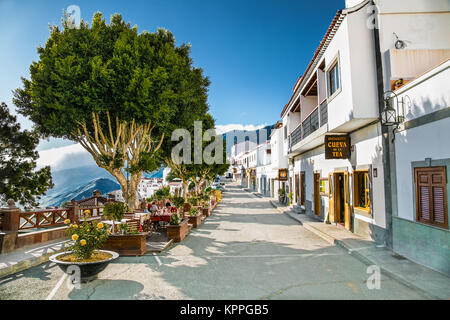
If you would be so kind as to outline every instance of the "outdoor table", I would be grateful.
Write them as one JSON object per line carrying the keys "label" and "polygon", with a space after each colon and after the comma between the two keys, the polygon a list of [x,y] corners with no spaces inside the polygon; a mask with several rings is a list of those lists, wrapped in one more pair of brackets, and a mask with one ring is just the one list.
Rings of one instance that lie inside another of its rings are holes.
{"label": "outdoor table", "polygon": [[161,221],[170,222],[171,216],[172,218],[172,213],[169,213],[165,214],[158,214],[152,215],[150,218],[152,222]]}
{"label": "outdoor table", "polygon": [[118,224],[126,222],[130,220],[131,220],[133,219],[129,219],[125,218],[120,221],[121,222],[110,220],[103,220],[102,223],[105,224],[109,225],[110,226],[110,230],[113,231],[112,229],[114,224],[117,226]]}
{"label": "outdoor table", "polygon": [[145,221],[150,220],[151,218],[151,214],[149,213],[142,212],[138,213],[135,213],[135,217],[139,219],[140,219],[140,224],[143,225]]}

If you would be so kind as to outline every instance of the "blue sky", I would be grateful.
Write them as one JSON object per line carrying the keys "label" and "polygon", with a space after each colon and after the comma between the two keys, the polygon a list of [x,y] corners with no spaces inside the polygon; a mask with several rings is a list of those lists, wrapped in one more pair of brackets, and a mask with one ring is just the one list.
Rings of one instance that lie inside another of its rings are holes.
{"label": "blue sky", "polygon": [[[49,34],[48,25],[53,23],[60,24],[63,9],[71,5],[80,6],[82,18],[90,22],[94,12],[101,11],[108,19],[112,13],[121,13],[125,20],[137,25],[140,31],[154,31],[159,27],[169,29],[174,35],[178,44],[191,42],[194,65],[202,68],[211,81],[209,96],[210,111],[219,125],[237,124],[242,125],[252,125],[271,124],[278,120],[283,106],[288,102],[296,79],[305,69],[337,10],[344,7],[344,0],[303,1],[299,0],[158,0],[136,1],[84,1],[76,0],[64,1],[0,0],[0,101],[4,101],[13,109],[10,91],[20,86],[20,76],[28,76],[28,68],[32,61],[37,59],[36,47],[44,44]],[[19,116],[24,128],[30,127],[31,123]],[[49,147],[58,143],[52,142]]]}

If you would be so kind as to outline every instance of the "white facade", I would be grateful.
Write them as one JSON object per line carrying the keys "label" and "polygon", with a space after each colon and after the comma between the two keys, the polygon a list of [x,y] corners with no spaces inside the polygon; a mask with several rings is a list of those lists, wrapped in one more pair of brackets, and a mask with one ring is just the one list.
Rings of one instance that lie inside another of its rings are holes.
{"label": "white facade", "polygon": [[[147,178],[142,178],[137,188],[138,199],[141,200],[149,198],[154,194],[156,190],[157,190],[163,186],[162,179],[154,178],[151,179]],[[121,190],[116,190],[108,193],[109,198],[114,199],[112,200],[117,201],[124,202],[125,200]]]}
{"label": "white facade", "polygon": [[265,142],[265,143],[258,145],[255,150],[256,156],[256,180],[255,187],[256,191],[263,195],[268,196],[270,195],[269,175],[271,167],[271,148],[270,141]]}
{"label": "white facade", "polygon": [[277,122],[271,136],[270,142],[271,152],[271,163],[268,169],[269,187],[269,193],[272,198],[277,198],[279,189],[282,185],[278,180],[278,170],[288,168],[288,159],[285,155],[284,149],[284,145],[283,128],[282,122]]}
{"label": "white facade", "polygon": [[[294,86],[292,96],[283,110],[281,131],[283,150],[282,154],[288,158],[289,178],[287,189],[293,192],[295,206],[320,219],[342,224],[347,228],[363,236],[369,236],[378,241],[384,242],[387,226],[384,173],[382,128],[379,119],[379,109],[375,34],[369,23],[373,20],[378,24],[384,86],[384,91],[391,90],[394,81],[401,78],[407,83],[450,55],[450,37],[443,30],[450,30],[449,1],[376,1],[377,13],[373,19],[369,1],[348,0],[344,10],[338,12],[310,64]],[[325,159],[324,135],[347,135],[350,139],[350,157],[346,159]],[[395,48],[397,37],[404,40],[402,49]],[[439,88],[446,86],[448,92],[448,79],[441,79]],[[400,194],[399,201],[405,196]]]}
{"label": "white facade", "polygon": [[[394,188],[393,247],[396,252],[412,260],[426,265],[450,276],[450,258],[449,251],[450,235],[448,217],[450,198],[449,182],[450,178],[450,149],[448,139],[450,135],[450,59],[446,61],[428,72],[418,77],[394,92],[398,95],[399,114],[404,115],[405,120],[399,127],[395,134],[395,152],[394,165],[391,172],[395,177]],[[417,172],[427,172],[432,169],[430,178],[431,188],[426,187],[422,190],[422,179]],[[428,201],[433,202],[430,206]]]}

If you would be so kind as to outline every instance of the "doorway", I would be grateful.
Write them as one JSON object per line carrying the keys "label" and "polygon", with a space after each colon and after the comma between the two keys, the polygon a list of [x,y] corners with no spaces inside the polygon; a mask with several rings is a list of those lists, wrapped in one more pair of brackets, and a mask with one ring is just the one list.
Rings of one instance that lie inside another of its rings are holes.
{"label": "doorway", "polygon": [[297,174],[295,174],[295,203],[299,204],[298,203],[299,189],[299,175]]}
{"label": "doorway", "polygon": [[343,226],[350,231],[351,227],[350,202],[349,180],[349,176],[348,172],[335,172],[329,174],[330,187],[329,188],[329,217],[330,221]]}
{"label": "doorway", "polygon": [[320,173],[314,173],[314,214],[320,216],[321,212],[320,189]]}
{"label": "doorway", "polygon": [[300,197],[300,204],[303,206],[305,206],[306,194],[306,186],[305,173],[304,171],[300,173],[300,190],[301,188]]}

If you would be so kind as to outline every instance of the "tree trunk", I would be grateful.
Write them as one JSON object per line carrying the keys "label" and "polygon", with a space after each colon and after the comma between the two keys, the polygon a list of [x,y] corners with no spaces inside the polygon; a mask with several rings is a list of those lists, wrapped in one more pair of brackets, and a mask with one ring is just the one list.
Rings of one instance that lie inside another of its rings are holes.
{"label": "tree trunk", "polygon": [[125,176],[120,169],[116,169],[111,171],[104,167],[102,167],[107,170],[115,177],[121,188],[122,194],[128,207],[128,210],[131,212],[139,206],[139,200],[136,193],[137,189],[142,173],[135,174],[131,175],[130,183],[128,184]]}
{"label": "tree trunk", "polygon": [[187,182],[183,180],[183,195],[185,203],[187,202],[187,196],[188,184]]}

